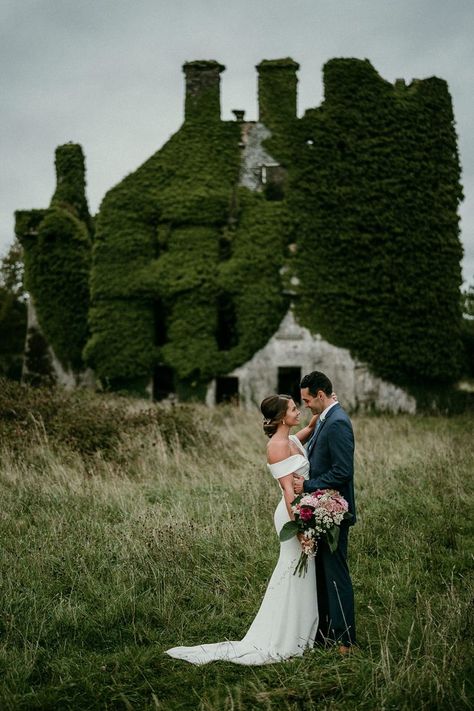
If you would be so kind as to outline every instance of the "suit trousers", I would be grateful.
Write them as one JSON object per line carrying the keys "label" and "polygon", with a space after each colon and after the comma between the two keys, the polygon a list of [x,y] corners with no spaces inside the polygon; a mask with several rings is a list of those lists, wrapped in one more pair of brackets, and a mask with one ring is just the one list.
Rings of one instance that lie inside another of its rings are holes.
{"label": "suit trousers", "polygon": [[339,543],[336,551],[332,554],[325,540],[319,540],[316,558],[316,577],[318,598],[319,620],[319,625],[316,638],[316,644],[323,645],[334,642],[349,646],[356,643],[354,600],[353,588],[347,562],[348,535],[349,527],[346,523],[341,523]]}

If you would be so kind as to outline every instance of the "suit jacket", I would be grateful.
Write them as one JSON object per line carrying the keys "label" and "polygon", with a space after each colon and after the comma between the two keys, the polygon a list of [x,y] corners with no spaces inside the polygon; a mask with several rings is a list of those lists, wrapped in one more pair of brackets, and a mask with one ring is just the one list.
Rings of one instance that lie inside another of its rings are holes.
{"label": "suit jacket", "polygon": [[307,452],[310,465],[310,477],[304,484],[304,492],[312,492],[318,489],[324,489],[333,488],[339,491],[349,504],[349,511],[354,517],[348,522],[350,526],[356,522],[356,515],[353,480],[354,470],[354,435],[350,418],[337,402],[328,412],[324,421],[320,425],[313,439],[309,441]]}

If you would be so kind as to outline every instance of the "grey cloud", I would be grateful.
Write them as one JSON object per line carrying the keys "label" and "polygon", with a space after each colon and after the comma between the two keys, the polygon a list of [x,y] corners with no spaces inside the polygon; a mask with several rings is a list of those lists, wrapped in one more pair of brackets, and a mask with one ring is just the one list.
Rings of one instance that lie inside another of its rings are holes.
{"label": "grey cloud", "polygon": [[54,185],[54,147],[70,139],[83,144],[88,170],[88,196],[94,213],[106,191],[158,149],[182,121],[184,87],[181,66],[184,61],[199,58],[216,58],[227,66],[222,85],[223,118],[231,118],[231,108],[246,108],[248,118],[257,118],[255,64],[262,59],[290,55],[300,62],[299,110],[318,105],[322,95],[321,68],[333,56],[367,57],[386,80],[419,78],[436,75],[447,80],[452,93],[459,137],[466,199],[461,209],[466,281],[474,277],[474,138],[470,129],[474,98],[471,76],[474,56],[471,34],[474,16],[473,0],[398,0],[394,2],[375,0],[243,0],[231,3],[220,0],[144,0],[135,3],[123,0],[1,0],[0,46],[2,111],[0,193],[0,252],[12,239],[14,209],[46,206]]}

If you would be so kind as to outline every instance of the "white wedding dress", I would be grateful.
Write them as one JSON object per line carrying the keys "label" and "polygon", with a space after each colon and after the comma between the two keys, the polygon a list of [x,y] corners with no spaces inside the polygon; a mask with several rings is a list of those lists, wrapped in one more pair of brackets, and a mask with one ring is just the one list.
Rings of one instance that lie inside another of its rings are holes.
{"label": "white wedding dress", "polygon": [[[306,576],[300,577],[293,573],[301,552],[301,547],[296,537],[280,544],[280,556],[271,577],[259,610],[244,638],[239,641],[226,641],[187,647],[176,647],[166,650],[167,655],[199,665],[218,660],[223,660],[243,665],[261,665],[280,661],[295,656],[301,656],[306,648],[313,646],[318,624],[318,610],[314,559],[310,559]],[[290,435],[292,440],[301,452],[275,464],[266,466],[275,479],[293,472],[308,479],[309,467],[305,449],[296,436]],[[274,521],[277,535],[289,518],[283,495],[274,513]]]}

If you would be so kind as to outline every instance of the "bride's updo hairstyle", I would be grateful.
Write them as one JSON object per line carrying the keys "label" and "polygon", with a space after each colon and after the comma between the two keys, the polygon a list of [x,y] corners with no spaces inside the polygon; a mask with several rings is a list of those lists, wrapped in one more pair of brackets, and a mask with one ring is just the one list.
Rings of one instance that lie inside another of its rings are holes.
{"label": "bride's updo hairstyle", "polygon": [[278,395],[272,395],[265,398],[262,402],[260,406],[261,411],[264,418],[263,425],[264,432],[268,437],[272,437],[283,420],[287,412],[289,401],[293,398],[289,395],[282,394]]}

